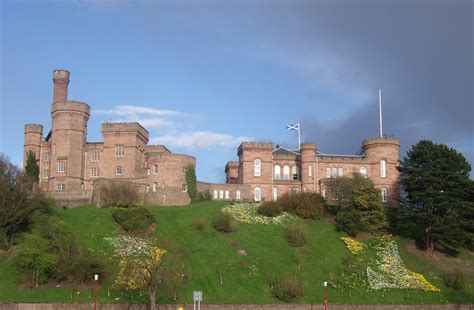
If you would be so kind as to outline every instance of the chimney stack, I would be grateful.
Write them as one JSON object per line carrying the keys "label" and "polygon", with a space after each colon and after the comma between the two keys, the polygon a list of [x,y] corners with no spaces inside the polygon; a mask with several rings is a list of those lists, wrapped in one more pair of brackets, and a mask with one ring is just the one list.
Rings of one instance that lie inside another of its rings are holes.
{"label": "chimney stack", "polygon": [[67,101],[67,96],[69,80],[70,72],[66,70],[62,69],[57,69],[53,71],[53,75],[54,91],[53,103]]}

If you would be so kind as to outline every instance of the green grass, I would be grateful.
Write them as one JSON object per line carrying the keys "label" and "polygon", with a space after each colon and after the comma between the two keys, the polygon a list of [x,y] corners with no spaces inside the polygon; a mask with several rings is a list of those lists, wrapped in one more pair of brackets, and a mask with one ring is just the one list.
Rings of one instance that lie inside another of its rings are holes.
{"label": "green grass", "polygon": [[[220,202],[203,202],[181,207],[147,207],[156,219],[157,224],[156,231],[157,237],[165,243],[181,249],[188,271],[188,280],[178,295],[178,303],[192,303],[192,291],[197,290],[203,291],[205,303],[281,303],[278,299],[274,298],[268,284],[269,275],[296,274],[304,280],[305,296],[297,303],[323,303],[322,281],[339,276],[341,258],[351,255],[340,239],[343,234],[334,231],[334,226],[330,219],[304,221],[307,230],[308,244],[295,250],[287,245],[283,226],[248,224],[239,223],[237,231],[229,234],[218,233],[211,226],[212,219],[226,203]],[[405,250],[399,241],[400,255],[409,269],[423,274],[428,280],[441,289],[441,293],[432,293],[402,290],[391,290],[383,292],[370,292],[355,290],[329,288],[329,303],[337,303],[370,304],[379,303],[389,304],[394,303],[412,304],[431,303],[474,303],[473,287],[462,293],[455,292],[445,287],[441,277],[442,271]],[[107,248],[103,238],[118,233],[118,225],[113,221],[110,209],[98,209],[88,206],[78,208],[62,210],[58,213],[63,220],[71,226],[79,241],[89,248],[100,251]],[[35,289],[22,289],[18,282],[18,277],[8,259],[0,259],[0,300],[19,301],[82,302],[90,302],[89,289],[85,287],[78,289],[82,294],[74,293],[71,300],[71,287],[54,287]],[[100,293],[100,301],[113,301],[119,296],[121,301],[131,301],[131,296],[113,290],[110,297],[106,297],[106,288],[102,287]],[[207,220],[207,227],[202,231],[196,230],[192,224],[198,217]],[[158,299],[162,302],[175,302],[169,298],[160,295]],[[134,296],[133,301],[146,301],[146,296]],[[236,252],[240,249],[246,251],[247,256],[239,256]],[[220,274],[224,282],[221,286]],[[462,255],[469,256],[470,252]]]}

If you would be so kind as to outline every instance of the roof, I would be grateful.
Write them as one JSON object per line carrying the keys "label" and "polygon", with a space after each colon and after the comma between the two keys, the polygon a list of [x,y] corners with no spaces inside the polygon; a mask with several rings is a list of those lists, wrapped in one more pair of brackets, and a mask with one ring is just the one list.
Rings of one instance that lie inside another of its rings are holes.
{"label": "roof", "polygon": [[283,156],[294,155],[300,155],[300,152],[297,150],[293,150],[282,147],[278,147],[277,149],[273,150],[273,155],[275,156],[279,156],[279,155]]}
{"label": "roof", "polygon": [[338,154],[326,154],[319,151],[316,151],[316,155],[322,157],[348,157],[361,158],[366,157],[363,155],[356,155]]}

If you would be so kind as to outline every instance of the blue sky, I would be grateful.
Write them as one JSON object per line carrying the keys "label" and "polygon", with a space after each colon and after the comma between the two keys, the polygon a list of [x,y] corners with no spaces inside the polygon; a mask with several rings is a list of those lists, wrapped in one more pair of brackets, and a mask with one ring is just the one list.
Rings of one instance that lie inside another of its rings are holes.
{"label": "blue sky", "polygon": [[420,139],[428,139],[457,148],[473,163],[473,118],[472,1],[422,2],[328,1],[128,1],[124,0],[26,1],[2,0],[1,5],[1,151],[17,163],[21,163],[24,123],[42,123],[47,134],[51,126],[52,72],[56,67],[70,70],[69,99],[87,102],[92,108],[87,141],[101,141],[100,124],[104,121],[139,121],[150,131],[150,143],[163,143],[175,152],[197,156],[197,173],[200,180],[216,182],[224,180],[224,166],[227,161],[236,159],[236,148],[241,140],[264,140],[290,147],[297,146],[296,134],[285,130],[286,124],[301,122],[303,140],[317,142],[322,152],[355,154],[363,139],[378,134],[377,93],[380,87],[384,92],[384,119],[386,132],[400,137],[403,152]]}

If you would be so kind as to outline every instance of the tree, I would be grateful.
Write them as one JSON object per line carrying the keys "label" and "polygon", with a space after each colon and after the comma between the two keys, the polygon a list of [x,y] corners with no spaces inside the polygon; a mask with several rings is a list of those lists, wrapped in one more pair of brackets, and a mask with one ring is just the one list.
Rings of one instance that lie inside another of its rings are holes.
{"label": "tree", "polygon": [[349,235],[354,236],[360,231],[376,232],[381,231],[387,228],[388,224],[382,203],[380,190],[376,188],[371,180],[355,173],[353,178],[338,178],[327,180],[325,184],[327,197],[331,206],[330,209],[336,213],[336,229],[346,231]]}
{"label": "tree", "polygon": [[399,218],[400,226],[410,227],[406,231],[414,237],[423,240],[429,255],[432,255],[435,244],[442,244],[446,246],[455,248],[472,241],[473,218],[472,183],[469,179],[470,165],[462,154],[453,149],[441,144],[437,144],[427,140],[422,140],[408,151],[399,167],[401,188],[402,189],[401,206]]}
{"label": "tree", "polygon": [[25,169],[26,175],[28,175],[31,179],[35,183],[39,181],[39,172],[40,174],[38,163],[37,165],[37,160],[33,152],[29,151],[27,154],[27,159]]}
{"label": "tree", "polygon": [[33,186],[31,179],[23,174],[19,168],[10,162],[9,158],[0,153],[0,238],[7,247],[10,236],[17,232],[27,228],[31,215],[37,210],[45,210],[49,208],[52,202],[45,197],[43,193],[39,191],[37,187]]}
{"label": "tree", "polygon": [[152,240],[124,235],[113,238],[107,238],[114,248],[114,257],[118,267],[118,271],[116,279],[117,284],[132,290],[144,288],[148,290],[151,310],[156,310],[156,296],[157,288],[163,280],[161,278],[163,266],[163,256],[168,252],[156,245]]}
{"label": "tree", "polygon": [[190,198],[192,202],[196,201],[197,197],[198,197],[197,193],[196,182],[196,176],[195,169],[193,165],[189,164],[186,168],[185,173],[186,182],[187,186],[187,191]]}

